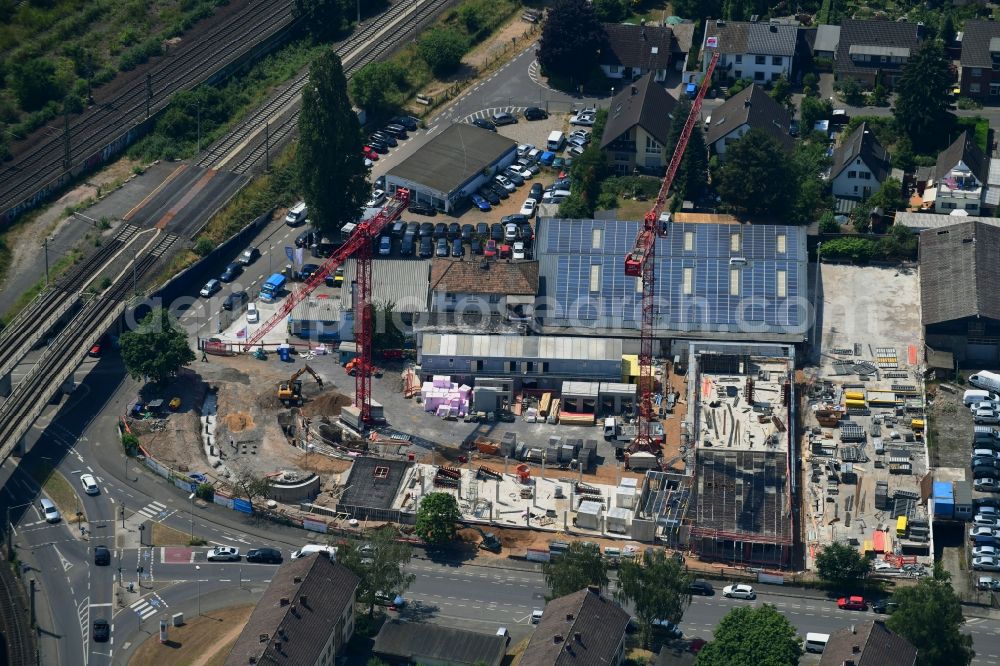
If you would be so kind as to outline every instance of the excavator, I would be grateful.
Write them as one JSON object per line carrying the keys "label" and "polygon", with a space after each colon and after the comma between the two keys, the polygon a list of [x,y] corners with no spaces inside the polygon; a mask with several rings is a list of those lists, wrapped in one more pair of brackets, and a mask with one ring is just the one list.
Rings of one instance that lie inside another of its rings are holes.
{"label": "excavator", "polygon": [[499,538],[492,532],[486,532],[480,528],[473,525],[472,528],[482,536],[482,540],[479,545],[479,548],[495,553],[500,553],[502,549],[502,544]]}
{"label": "excavator", "polygon": [[324,383],[320,376],[308,365],[304,365],[291,376],[288,381],[279,383],[277,394],[279,400],[286,406],[296,405],[300,406],[303,404],[302,389],[302,383],[299,378],[307,371],[314,379],[321,390],[323,387]]}

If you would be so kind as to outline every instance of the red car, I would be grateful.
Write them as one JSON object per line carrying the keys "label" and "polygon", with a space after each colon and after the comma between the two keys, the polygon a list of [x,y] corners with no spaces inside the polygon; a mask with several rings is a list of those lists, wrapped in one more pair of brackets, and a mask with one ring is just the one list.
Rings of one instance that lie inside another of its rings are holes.
{"label": "red car", "polygon": [[373,161],[379,161],[379,156],[371,147],[367,145],[363,147],[363,156]]}
{"label": "red car", "polygon": [[484,251],[484,256],[488,258],[495,257],[497,253],[497,244],[495,240],[489,239],[486,243]]}
{"label": "red car", "polygon": [[837,604],[840,609],[849,610],[865,610],[867,607],[866,603],[863,597],[859,596],[852,596],[848,597],[839,598]]}
{"label": "red car", "polygon": [[505,244],[500,246],[499,251],[499,258],[510,258],[512,255],[512,249],[510,245]]}

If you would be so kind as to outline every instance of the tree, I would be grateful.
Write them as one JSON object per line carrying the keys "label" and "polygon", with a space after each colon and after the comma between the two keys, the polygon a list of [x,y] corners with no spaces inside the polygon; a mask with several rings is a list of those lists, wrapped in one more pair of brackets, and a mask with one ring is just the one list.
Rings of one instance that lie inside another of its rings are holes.
{"label": "tree", "polygon": [[567,77],[573,85],[581,84],[598,64],[598,52],[606,46],[607,36],[591,5],[585,0],[556,0],[549,10],[542,30],[538,55],[543,72],[549,76]]}
{"label": "tree", "polygon": [[13,68],[12,77],[12,88],[22,108],[26,111],[34,111],[42,108],[47,102],[61,98],[64,92],[60,87],[57,77],[56,66],[50,59],[36,57],[27,59]]}
{"label": "tree", "polygon": [[[704,136],[700,127],[696,124],[691,134],[683,157],[673,184],[675,200],[697,199],[704,190],[707,183],[708,159],[707,148],[704,141]],[[674,109],[665,148],[666,159],[669,161],[672,157],[691,109],[691,102],[686,98],[682,98]]]}
{"label": "tree", "polygon": [[897,94],[893,112],[897,124],[910,139],[917,153],[933,151],[949,133],[942,129],[952,127],[953,116],[948,112],[951,76],[948,62],[941,44],[934,40],[925,40],[914,55],[907,62],[896,88]]}
{"label": "tree", "polygon": [[592,585],[604,589],[608,586],[607,566],[600,553],[599,547],[595,544],[577,542],[571,543],[568,549],[556,559],[543,565],[543,574],[550,591],[549,600],[567,595]]}
{"label": "tree", "polygon": [[356,14],[356,5],[355,0],[294,0],[294,12],[296,17],[301,18],[314,38],[318,40],[329,40],[347,30]]}
{"label": "tree", "polygon": [[456,70],[461,63],[461,59],[467,49],[468,45],[464,36],[456,30],[451,28],[435,28],[426,32],[418,41],[418,51],[421,57],[438,77],[450,74]]}
{"label": "tree", "polygon": [[836,221],[836,215],[831,211],[826,211],[819,221],[819,233],[824,234],[833,234],[841,232],[840,224]]}
{"label": "tree", "polygon": [[241,493],[245,496],[249,503],[252,511],[255,499],[266,499],[270,493],[272,481],[269,477],[261,475],[249,467],[244,466],[240,466],[236,469],[231,481]]}
{"label": "tree", "polygon": [[722,0],[676,0],[672,4],[674,13],[695,20],[709,18],[717,18],[722,16]]}
{"label": "tree", "polygon": [[395,304],[392,300],[370,305],[373,309],[373,316],[372,320],[376,325],[372,342],[373,352],[378,353],[388,349],[401,349],[405,343],[405,334],[398,324],[395,314]]}
{"label": "tree", "polygon": [[870,570],[870,561],[861,555],[857,549],[842,543],[835,542],[825,546],[816,557],[816,568],[820,578],[835,585],[839,588],[846,589],[854,588],[864,580]]}
{"label": "tree", "polygon": [[883,238],[878,241],[884,255],[890,257],[909,259],[916,259],[918,242],[917,235],[912,232],[909,228],[900,224],[895,224],[889,228],[888,234]]}
{"label": "tree", "polygon": [[853,78],[848,78],[839,83],[839,89],[841,96],[846,103],[852,106],[860,106],[864,104],[864,97],[863,90],[859,81]]}
{"label": "tree", "polygon": [[323,231],[339,230],[344,224],[356,221],[363,205],[369,195],[369,186],[362,153],[363,142],[360,125],[347,94],[346,82],[339,57],[332,50],[320,56],[311,64],[309,84],[304,88],[299,124],[300,140],[296,156],[300,183],[314,226]]}
{"label": "tree", "polygon": [[871,198],[872,205],[878,207],[882,208],[884,213],[888,213],[897,210],[902,202],[902,187],[900,181],[894,178],[888,178],[882,184],[878,191],[873,194]]}
{"label": "tree", "polygon": [[752,215],[784,210],[794,195],[795,179],[789,166],[788,156],[783,147],[773,136],[760,129],[752,129],[728,147],[720,172],[719,191],[725,202],[738,211]]}
{"label": "tree", "polygon": [[782,74],[773,85],[770,94],[775,101],[787,108],[792,108],[792,90],[790,84],[786,78]]}
{"label": "tree", "polygon": [[951,13],[945,14],[945,16],[940,33],[940,36],[944,44],[948,45],[953,43],[956,35],[954,19]]}
{"label": "tree", "polygon": [[154,383],[161,384],[174,375],[179,368],[195,360],[195,355],[190,346],[186,334],[166,309],[158,308],[148,313],[139,323],[135,331],[125,332],[120,339],[121,355],[127,371],[135,379],[140,381],[147,378]]}
{"label": "tree", "polygon": [[897,588],[892,597],[899,606],[886,622],[888,627],[908,640],[918,651],[917,662],[919,666],[936,666],[940,664],[965,665],[970,664],[975,655],[972,636],[959,631],[964,621],[960,601],[954,592],[946,573],[936,563],[934,576],[922,578],[916,586]]}
{"label": "tree", "polygon": [[418,508],[415,525],[415,533],[431,546],[441,546],[449,542],[454,538],[456,531],[456,524],[461,518],[456,498],[452,494],[441,492],[432,492],[423,497]]}
{"label": "tree", "polygon": [[140,441],[137,436],[130,432],[124,432],[121,437],[121,442],[127,456],[134,456],[138,452]]}
{"label": "tree", "polygon": [[695,661],[696,666],[729,666],[733,664],[757,664],[761,666],[791,666],[797,663],[802,653],[801,644],[791,623],[772,605],[766,604],[758,607],[742,606],[727,613],[716,628],[713,639],[702,648]]}
{"label": "tree", "polygon": [[409,88],[406,78],[406,70],[394,60],[373,62],[366,65],[353,75],[349,83],[350,95],[354,102],[368,113],[372,121],[382,120],[394,114],[404,104],[406,96],[403,92]]}
{"label": "tree", "polygon": [[796,190],[794,202],[790,210],[789,221],[799,224],[809,224],[823,211],[832,207],[832,202],[825,182],[822,178],[822,174],[830,164],[831,160],[827,155],[825,142],[803,141],[796,144],[792,156],[792,171],[796,176]]}
{"label": "tree", "polygon": [[352,541],[338,550],[338,559],[361,579],[357,593],[357,602],[368,607],[369,616],[373,616],[379,593],[393,597],[401,595],[415,579],[414,575],[406,572],[404,568],[412,559],[412,549],[410,545],[397,539],[398,533],[393,526],[386,526],[368,533],[365,541]]}
{"label": "tree", "polygon": [[678,623],[681,619],[685,609],[690,603],[691,597],[689,589],[690,581],[683,569],[683,565],[675,558],[667,556],[664,550],[649,551],[641,563],[634,561],[623,561],[618,576],[618,589],[615,594],[620,601],[633,603],[641,627],[644,643],[648,644],[652,629],[652,621],[663,620]]}
{"label": "tree", "polygon": [[804,97],[801,102],[800,113],[803,134],[813,133],[816,122],[825,119],[830,119],[832,115],[833,109],[832,103],[827,99],[821,99],[817,97]]}
{"label": "tree", "polygon": [[617,23],[622,21],[628,16],[629,10],[626,0],[593,0],[593,5],[595,14],[600,22],[605,23]]}

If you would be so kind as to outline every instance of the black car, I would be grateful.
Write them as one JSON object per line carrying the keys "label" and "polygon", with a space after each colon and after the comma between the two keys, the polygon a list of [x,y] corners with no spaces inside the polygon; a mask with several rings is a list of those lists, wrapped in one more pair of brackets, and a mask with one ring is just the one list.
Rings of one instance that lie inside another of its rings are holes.
{"label": "black car", "polygon": [[463,224],[461,230],[461,238],[464,242],[468,242],[472,239],[475,230],[472,224]]}
{"label": "black car", "polygon": [[512,214],[504,216],[500,219],[500,223],[505,225],[511,223],[519,225],[529,224],[529,220],[526,215],[516,214]]}
{"label": "black car", "polygon": [[541,200],[543,193],[543,187],[541,183],[536,182],[532,184],[529,193],[529,198],[533,198],[537,202]]}
{"label": "black car", "polygon": [[260,548],[247,551],[246,556],[247,562],[274,564],[281,564],[283,560],[282,554],[279,550],[272,548]]}
{"label": "black car", "polygon": [[531,121],[547,119],[549,114],[543,109],[536,107],[527,107],[523,113],[524,119]]}
{"label": "black car", "polygon": [[689,584],[689,593],[694,594],[708,596],[714,595],[714,588],[710,582],[702,579],[696,579]]}
{"label": "black car", "polygon": [[380,141],[386,144],[391,147],[395,147],[399,145],[395,137],[390,134],[382,132],[375,132],[370,136],[370,141]]}
{"label": "black car", "polygon": [[502,224],[498,223],[493,223],[490,228],[490,238],[498,243],[502,241],[504,237],[504,228]]}
{"label": "black car", "polygon": [[110,638],[110,625],[108,621],[104,619],[95,619],[93,623],[93,640],[96,642],[107,642]]}
{"label": "black car", "polygon": [[418,120],[411,116],[397,116],[390,119],[390,123],[403,126],[409,131],[416,131],[418,128]]}
{"label": "black car", "polygon": [[480,118],[477,118],[472,121],[473,125],[489,131],[496,132],[497,130],[496,126],[488,120]]}
{"label": "black car", "polygon": [[492,181],[486,185],[495,192],[500,199],[505,200],[509,197],[509,192],[503,187],[497,183]]}
{"label": "black car", "polygon": [[382,189],[383,191],[386,189],[385,176],[383,175],[378,177],[375,181],[373,185],[373,189]]}
{"label": "black car", "polygon": [[448,238],[442,237],[437,239],[436,254],[437,257],[446,257],[449,255],[449,251]]}
{"label": "black car", "polygon": [[457,222],[453,222],[448,224],[447,231],[447,238],[452,239],[458,238],[461,234],[461,226]]}
{"label": "black car", "polygon": [[879,599],[871,602],[871,608],[875,613],[884,614],[891,614],[898,609],[898,603],[885,599]]}
{"label": "black car", "polygon": [[461,239],[460,238],[456,238],[452,240],[451,249],[451,257],[463,257],[465,254],[465,249]]}
{"label": "black car", "polygon": [[423,238],[426,237],[430,237],[433,233],[435,227],[434,223],[426,222],[419,225],[419,237]]}
{"label": "black car", "polygon": [[259,248],[252,246],[243,251],[238,258],[238,262],[244,266],[250,265],[260,258],[261,254]]}
{"label": "black car", "polygon": [[227,265],[220,277],[221,282],[231,282],[237,278],[243,271],[243,266],[239,263],[234,262]]}
{"label": "black car", "polygon": [[432,240],[428,235],[421,238],[418,256],[421,258],[429,258],[433,256],[434,250]]}
{"label": "black car", "polygon": [[405,221],[400,220],[394,223],[391,228],[391,235],[394,237],[402,237],[406,229],[407,225]]}
{"label": "black car", "polygon": [[974,512],[978,512],[979,509],[983,507],[991,507],[1000,511],[1000,498],[983,497],[981,498],[973,498],[973,502]]}
{"label": "black car", "polygon": [[222,307],[224,310],[231,311],[235,310],[240,307],[248,301],[248,295],[246,291],[236,291],[229,294],[223,302]]}
{"label": "black car", "polygon": [[400,256],[412,256],[415,251],[416,235],[408,233],[404,235],[400,245]]}
{"label": "black car", "polygon": [[420,225],[419,223],[411,221],[406,223],[406,227],[403,235],[414,235],[414,236],[418,233]]}
{"label": "black car", "polygon": [[504,171],[504,175],[518,187],[524,184],[524,178],[518,173],[509,168]]}
{"label": "black car", "polygon": [[409,212],[420,215],[434,216],[438,213],[435,208],[426,204],[410,203],[408,207]]}
{"label": "black car", "polygon": [[106,566],[110,565],[111,556],[110,551],[106,546],[95,546],[94,553],[94,564],[100,566]]}
{"label": "black car", "polygon": [[485,199],[493,206],[500,205],[500,197],[491,189],[484,187],[478,190],[479,195]]}
{"label": "black car", "polygon": [[477,236],[485,238],[489,233],[489,223],[481,222],[476,224],[475,233]]}
{"label": "black car", "polygon": [[301,281],[305,281],[309,279],[314,273],[320,269],[320,266],[315,264],[303,264],[301,268],[297,274],[297,279]]}
{"label": "black car", "polygon": [[391,124],[380,130],[384,133],[388,133],[399,139],[404,140],[409,137],[404,126],[393,124]]}
{"label": "black car", "polygon": [[446,237],[448,232],[448,225],[442,222],[435,224],[433,232],[433,237],[436,239],[440,239]]}
{"label": "black car", "polygon": [[476,236],[471,239],[470,243],[470,247],[472,254],[479,255],[483,255],[483,242],[480,237]]}
{"label": "black car", "polygon": [[313,235],[313,231],[309,230],[306,230],[297,235],[294,242],[296,248],[300,248],[309,247],[312,243]]}
{"label": "black car", "polygon": [[495,126],[501,126],[515,124],[518,122],[516,117],[512,114],[508,112],[501,112],[493,115],[492,120]]}
{"label": "black car", "polygon": [[368,145],[377,153],[384,154],[388,152],[389,148],[388,144],[382,141],[377,140],[372,140]]}

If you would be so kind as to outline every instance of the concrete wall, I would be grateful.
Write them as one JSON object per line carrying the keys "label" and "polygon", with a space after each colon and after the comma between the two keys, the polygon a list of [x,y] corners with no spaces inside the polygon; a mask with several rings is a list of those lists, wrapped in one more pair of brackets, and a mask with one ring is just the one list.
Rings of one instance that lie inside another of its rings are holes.
{"label": "concrete wall", "polygon": [[297,482],[291,483],[275,483],[271,485],[269,493],[269,498],[285,503],[296,503],[314,498],[319,494],[320,488],[320,476],[313,474],[308,477]]}

